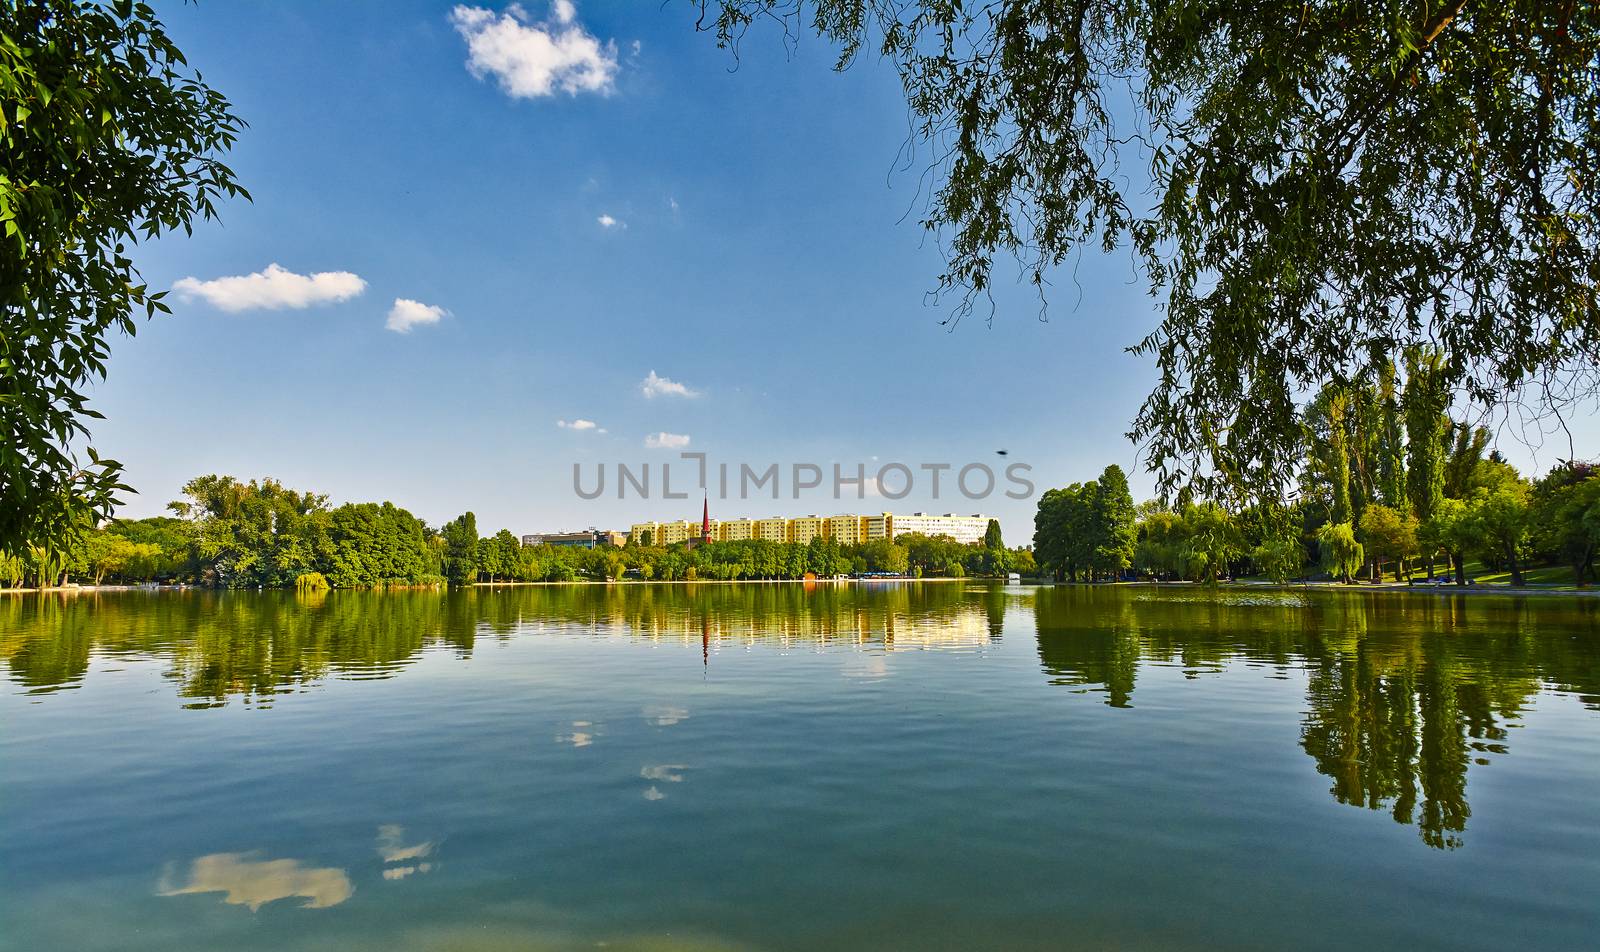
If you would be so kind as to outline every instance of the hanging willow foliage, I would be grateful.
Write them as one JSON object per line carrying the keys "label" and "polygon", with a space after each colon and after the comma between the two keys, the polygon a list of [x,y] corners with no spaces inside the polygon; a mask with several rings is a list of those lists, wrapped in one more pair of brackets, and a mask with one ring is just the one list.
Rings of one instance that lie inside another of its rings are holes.
{"label": "hanging willow foliage", "polygon": [[698,0],[701,26],[731,48],[762,22],[773,21],[791,38],[807,28],[839,46],[841,69],[873,46],[898,69],[917,135],[932,150],[935,187],[922,224],[941,238],[948,262],[937,288],[958,293],[957,321],[988,296],[996,258],[1018,260],[1042,296],[1052,271],[1084,247],[1131,248],[1162,305],[1163,321],[1131,349],[1154,358],[1161,378],[1133,421],[1130,436],[1144,445],[1162,488],[1280,487],[1296,466],[1299,402],[1326,383],[1352,379],[1412,349],[1437,350],[1449,390],[1494,408],[1554,414],[1595,393],[1600,354],[1600,6],[1575,0],[1383,0],[1265,3],[1201,0]]}

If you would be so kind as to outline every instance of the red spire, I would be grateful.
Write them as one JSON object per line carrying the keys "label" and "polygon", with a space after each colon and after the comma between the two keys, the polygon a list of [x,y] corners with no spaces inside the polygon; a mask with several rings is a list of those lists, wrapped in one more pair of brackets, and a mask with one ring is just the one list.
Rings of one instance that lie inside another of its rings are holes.
{"label": "red spire", "polygon": [[701,541],[708,543],[710,540],[710,530],[709,509],[708,494],[704,497],[703,510],[702,533]]}

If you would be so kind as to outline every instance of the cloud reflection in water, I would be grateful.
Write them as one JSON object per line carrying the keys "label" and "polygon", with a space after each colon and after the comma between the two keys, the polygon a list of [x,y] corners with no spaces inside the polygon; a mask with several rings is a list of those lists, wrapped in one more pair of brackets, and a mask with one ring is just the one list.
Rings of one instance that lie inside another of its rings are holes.
{"label": "cloud reflection in water", "polygon": [[200,857],[191,862],[186,883],[178,885],[173,882],[171,867],[163,876],[156,894],[166,896],[222,892],[224,903],[247,906],[253,912],[268,903],[290,897],[305,897],[302,908],[326,908],[342,903],[353,894],[354,888],[345,870],[331,867],[310,867],[295,859],[258,860],[258,853],[217,853]]}

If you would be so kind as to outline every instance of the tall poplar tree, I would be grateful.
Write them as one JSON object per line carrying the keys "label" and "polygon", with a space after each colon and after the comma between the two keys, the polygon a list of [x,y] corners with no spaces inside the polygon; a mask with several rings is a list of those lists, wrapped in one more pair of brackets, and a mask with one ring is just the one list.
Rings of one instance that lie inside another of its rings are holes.
{"label": "tall poplar tree", "polygon": [[1347,426],[1350,401],[1348,391],[1338,386],[1329,396],[1328,405],[1330,480],[1331,486],[1330,521],[1335,524],[1349,524],[1353,522],[1353,512],[1351,500],[1349,443]]}
{"label": "tall poplar tree", "polygon": [[[1439,511],[1443,498],[1445,441],[1450,430],[1450,422],[1445,413],[1450,401],[1442,366],[1443,358],[1439,351],[1413,347],[1406,354],[1406,381],[1402,399],[1408,436],[1407,451],[1407,489],[1412,508],[1419,523],[1426,529]],[[1429,579],[1433,577],[1434,551],[1430,548],[1425,554]],[[1424,535],[1438,535],[1430,530]]]}
{"label": "tall poplar tree", "polygon": [[1455,424],[1443,434],[1450,451],[1443,462],[1442,493],[1448,497],[1462,499],[1469,498],[1475,486],[1479,465],[1484,459],[1492,435],[1483,427],[1473,427],[1466,424]]}
{"label": "tall poplar tree", "polygon": [[1410,501],[1418,521],[1426,521],[1434,515],[1443,496],[1445,443],[1451,426],[1445,412],[1449,403],[1449,394],[1442,368],[1442,355],[1434,350],[1412,349],[1406,353],[1406,381],[1403,398],[1407,435],[1407,482]]}
{"label": "tall poplar tree", "polygon": [[1379,447],[1379,467],[1380,497],[1385,505],[1398,512],[1408,511],[1410,507],[1406,494],[1405,437],[1400,411],[1397,371],[1393,360],[1386,358],[1379,365],[1377,377],[1377,395],[1382,419]]}
{"label": "tall poplar tree", "polygon": [[446,524],[441,531],[445,544],[444,566],[447,579],[453,584],[460,585],[475,581],[479,568],[479,540],[475,514],[469,511]]}
{"label": "tall poplar tree", "polygon": [[1129,567],[1133,561],[1138,532],[1137,513],[1126,476],[1117,464],[1108,465],[1098,479],[1094,502],[1094,529],[1095,541],[1093,561],[1097,568],[1115,574]]}

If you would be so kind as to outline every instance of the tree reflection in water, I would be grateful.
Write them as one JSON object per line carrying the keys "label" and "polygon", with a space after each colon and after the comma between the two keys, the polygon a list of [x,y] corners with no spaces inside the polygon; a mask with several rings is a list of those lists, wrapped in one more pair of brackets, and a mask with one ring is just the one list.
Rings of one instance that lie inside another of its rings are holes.
{"label": "tree reflection in water", "polygon": [[979,646],[999,638],[1005,605],[995,595],[960,584],[862,586],[771,584],[513,586],[450,592],[93,592],[0,597],[0,657],[14,681],[39,694],[77,686],[89,668],[91,656],[159,658],[190,708],[221,706],[234,697],[258,706],[327,678],[390,678],[415,660],[425,648],[444,648],[469,657],[478,637],[507,638],[516,633],[619,634],[654,640],[683,640],[709,650],[726,643],[870,644],[882,647]]}
{"label": "tree reflection in water", "polygon": [[328,677],[356,678],[387,677],[409,662],[427,645],[444,645],[470,654],[478,621],[468,600],[414,594],[365,593],[316,594],[183,592],[179,593],[120,592],[100,594],[66,594],[0,599],[0,653],[13,679],[39,694],[77,685],[88,669],[91,653],[108,658],[157,658],[168,665],[166,673],[188,708],[219,706],[236,696],[246,702],[268,707],[274,697]]}
{"label": "tree reflection in water", "polygon": [[1466,795],[1468,766],[1507,752],[1507,730],[1544,685],[1579,695],[1584,705],[1600,711],[1600,660],[1596,605],[1586,598],[1544,603],[1501,597],[1346,592],[1308,594],[1270,591],[1187,591],[1128,597],[1128,592],[1082,587],[1058,587],[1040,591],[1035,600],[1041,664],[1052,682],[1103,691],[1110,707],[1131,708],[1139,665],[1143,661],[1219,670],[1233,658],[1306,668],[1307,700],[1300,745],[1332,783],[1330,792],[1338,802],[1389,812],[1398,823],[1416,825],[1425,844],[1446,849],[1458,847],[1470,813]]}

